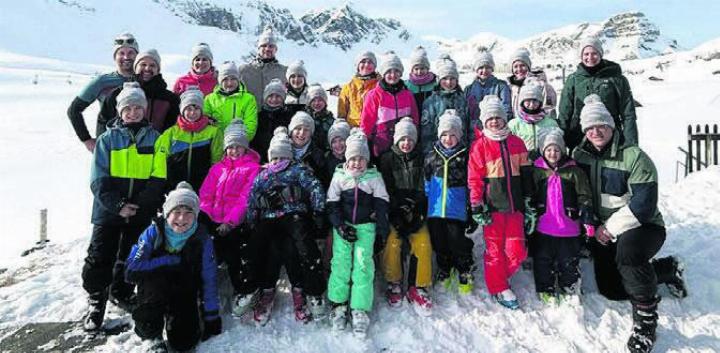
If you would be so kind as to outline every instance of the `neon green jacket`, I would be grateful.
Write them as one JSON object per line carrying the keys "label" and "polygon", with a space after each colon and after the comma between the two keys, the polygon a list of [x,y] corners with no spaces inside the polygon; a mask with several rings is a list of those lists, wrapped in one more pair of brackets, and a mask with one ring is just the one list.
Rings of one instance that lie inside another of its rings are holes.
{"label": "neon green jacket", "polygon": [[160,136],[156,145],[157,149],[167,155],[167,189],[171,190],[181,181],[187,181],[195,190],[199,190],[211,166],[222,159],[224,153],[223,134],[217,126],[209,125],[197,132],[191,132],[183,130],[176,124],[167,130]]}
{"label": "neon green jacket", "polygon": [[223,132],[233,119],[241,119],[245,126],[248,139],[250,141],[254,138],[257,127],[257,106],[254,96],[248,92],[242,83],[240,83],[239,91],[230,95],[226,95],[220,91],[220,86],[216,87],[213,92],[205,97],[203,111],[205,115],[215,120],[218,127]]}

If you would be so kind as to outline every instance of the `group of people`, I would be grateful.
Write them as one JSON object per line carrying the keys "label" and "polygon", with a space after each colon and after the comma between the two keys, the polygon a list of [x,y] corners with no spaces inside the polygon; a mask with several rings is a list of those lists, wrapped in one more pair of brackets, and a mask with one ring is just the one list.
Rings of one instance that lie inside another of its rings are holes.
{"label": "group of people", "polygon": [[[634,327],[627,345],[632,352],[650,352],[657,327],[658,283],[666,283],[676,297],[686,296],[680,263],[673,257],[654,259],[666,236],[658,201],[657,173],[651,159],[638,147],[633,97],[618,64],[604,59],[600,41],[591,37],[580,44],[580,64],[564,85],[558,108],[557,95],[541,70],[533,71],[529,52],[521,47],[511,57],[512,76],[506,81],[495,77],[492,53],[477,52],[472,64],[476,79],[462,90],[457,65],[447,54],[440,55],[432,70],[425,50],[419,46],[409,55],[409,78],[404,80],[404,64],[395,52],[385,52],[380,61],[369,51],[356,56],[353,79],[341,88],[336,118],[329,109],[326,90],[310,83],[302,60],[285,67],[276,60],[277,39],[269,29],[258,38],[256,59],[241,66],[229,61],[216,66],[210,47],[202,42],[192,48],[191,71],[179,78],[170,92],[161,74],[161,57],[155,49],[141,51],[136,38],[127,32],[115,38],[113,52],[117,71],[94,78],[72,103],[67,113],[80,140],[94,154],[91,175],[93,232],[81,276],[90,307],[83,321],[88,332],[101,329],[108,300],[133,314],[135,331],[151,351],[186,350],[222,331],[217,267],[224,263],[234,292],[230,312],[263,325],[270,319],[282,266],[290,283],[295,318],[301,322],[327,320],[335,333],[348,328],[361,337],[367,333],[374,299],[375,265],[379,263],[386,283],[386,304],[398,308],[406,299],[418,315],[431,315],[434,290],[469,295],[474,291],[476,269],[471,236],[480,225],[484,232],[484,284],[498,305],[516,310],[521,304],[510,286],[511,278],[530,255],[538,298],[546,304],[580,303],[580,250],[587,246],[591,250],[599,292],[612,300],[631,299]],[[89,134],[81,113],[96,100],[101,104],[95,139]]]}

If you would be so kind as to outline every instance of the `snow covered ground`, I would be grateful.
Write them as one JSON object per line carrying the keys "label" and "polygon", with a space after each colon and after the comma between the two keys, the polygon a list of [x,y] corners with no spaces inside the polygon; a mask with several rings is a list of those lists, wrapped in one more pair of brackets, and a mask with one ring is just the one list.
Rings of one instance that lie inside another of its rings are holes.
{"label": "snow covered ground", "polygon": [[[44,322],[79,319],[85,309],[85,296],[80,283],[80,272],[89,234],[90,193],[88,183],[90,155],[77,140],[65,115],[67,105],[93,73],[107,68],[0,52],[0,125],[9,128],[0,140],[0,213],[3,223],[0,233],[0,267],[8,269],[0,277],[0,339],[26,322]],[[429,318],[418,318],[408,306],[394,311],[377,298],[368,340],[360,341],[348,335],[333,336],[326,328],[297,324],[292,317],[288,288],[285,282],[272,321],[262,329],[224,315],[224,333],[199,346],[199,352],[275,351],[280,352],[348,351],[353,352],[425,352],[429,351],[516,352],[621,352],[631,327],[630,304],[609,302],[598,295],[592,280],[591,265],[583,263],[585,297],[582,307],[542,307],[535,297],[531,272],[521,272],[512,280],[524,308],[515,313],[498,307],[489,297],[482,282],[482,269],[477,271],[478,284],[472,296],[460,302],[450,294],[437,294],[434,315]],[[666,82],[647,81],[645,74],[630,78],[633,91],[645,107],[638,110],[641,144],[655,161],[661,174],[661,207],[668,225],[668,238],[662,253],[676,253],[685,259],[692,296],[682,301],[666,297],[661,304],[658,352],[720,352],[720,284],[716,256],[720,251],[720,168],[715,167],[674,184],[677,145],[682,146],[687,122],[711,120],[719,105],[720,79],[708,73],[710,63],[680,64],[665,74]],[[37,240],[39,208],[49,208],[49,233],[52,246],[22,259],[17,254]],[[138,352],[139,339],[130,332],[111,338],[101,352]],[[129,320],[129,316],[111,307],[108,317],[112,320]],[[95,106],[86,113],[89,125],[93,126],[96,110]],[[475,256],[481,260],[482,248],[478,241]],[[171,72],[167,81],[175,81]]]}

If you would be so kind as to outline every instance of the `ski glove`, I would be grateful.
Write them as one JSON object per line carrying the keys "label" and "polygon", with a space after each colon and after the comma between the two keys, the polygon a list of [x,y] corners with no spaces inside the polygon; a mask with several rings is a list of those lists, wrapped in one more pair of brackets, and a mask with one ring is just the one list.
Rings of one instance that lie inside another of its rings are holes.
{"label": "ski glove", "polygon": [[204,327],[202,339],[204,341],[208,339],[213,336],[218,335],[222,332],[222,321],[219,316],[213,319],[204,319]]}
{"label": "ski glove", "polygon": [[337,230],[340,236],[345,240],[351,243],[355,242],[358,238],[357,237],[356,230],[355,228],[351,226],[346,224],[342,224],[341,226],[337,227]]}
{"label": "ski glove", "polygon": [[537,209],[531,206],[531,202],[530,198],[526,198],[525,201],[524,225],[525,234],[530,235],[535,231],[537,220]]}
{"label": "ski glove", "polygon": [[481,205],[473,206],[471,210],[472,212],[472,218],[479,226],[483,226],[488,225],[492,222],[491,215],[488,208],[486,204]]}

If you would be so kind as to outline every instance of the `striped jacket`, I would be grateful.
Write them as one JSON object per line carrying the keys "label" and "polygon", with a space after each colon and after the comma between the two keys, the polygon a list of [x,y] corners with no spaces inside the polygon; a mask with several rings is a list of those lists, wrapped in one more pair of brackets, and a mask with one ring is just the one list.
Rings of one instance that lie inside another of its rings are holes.
{"label": "striped jacket", "polygon": [[384,152],[390,149],[393,144],[393,139],[395,124],[403,117],[411,116],[417,128],[419,124],[419,113],[412,92],[405,88],[394,94],[384,90],[382,80],[377,86],[366,94],[363,104],[360,122],[360,126],[367,137],[371,150],[372,157],[378,157]]}

